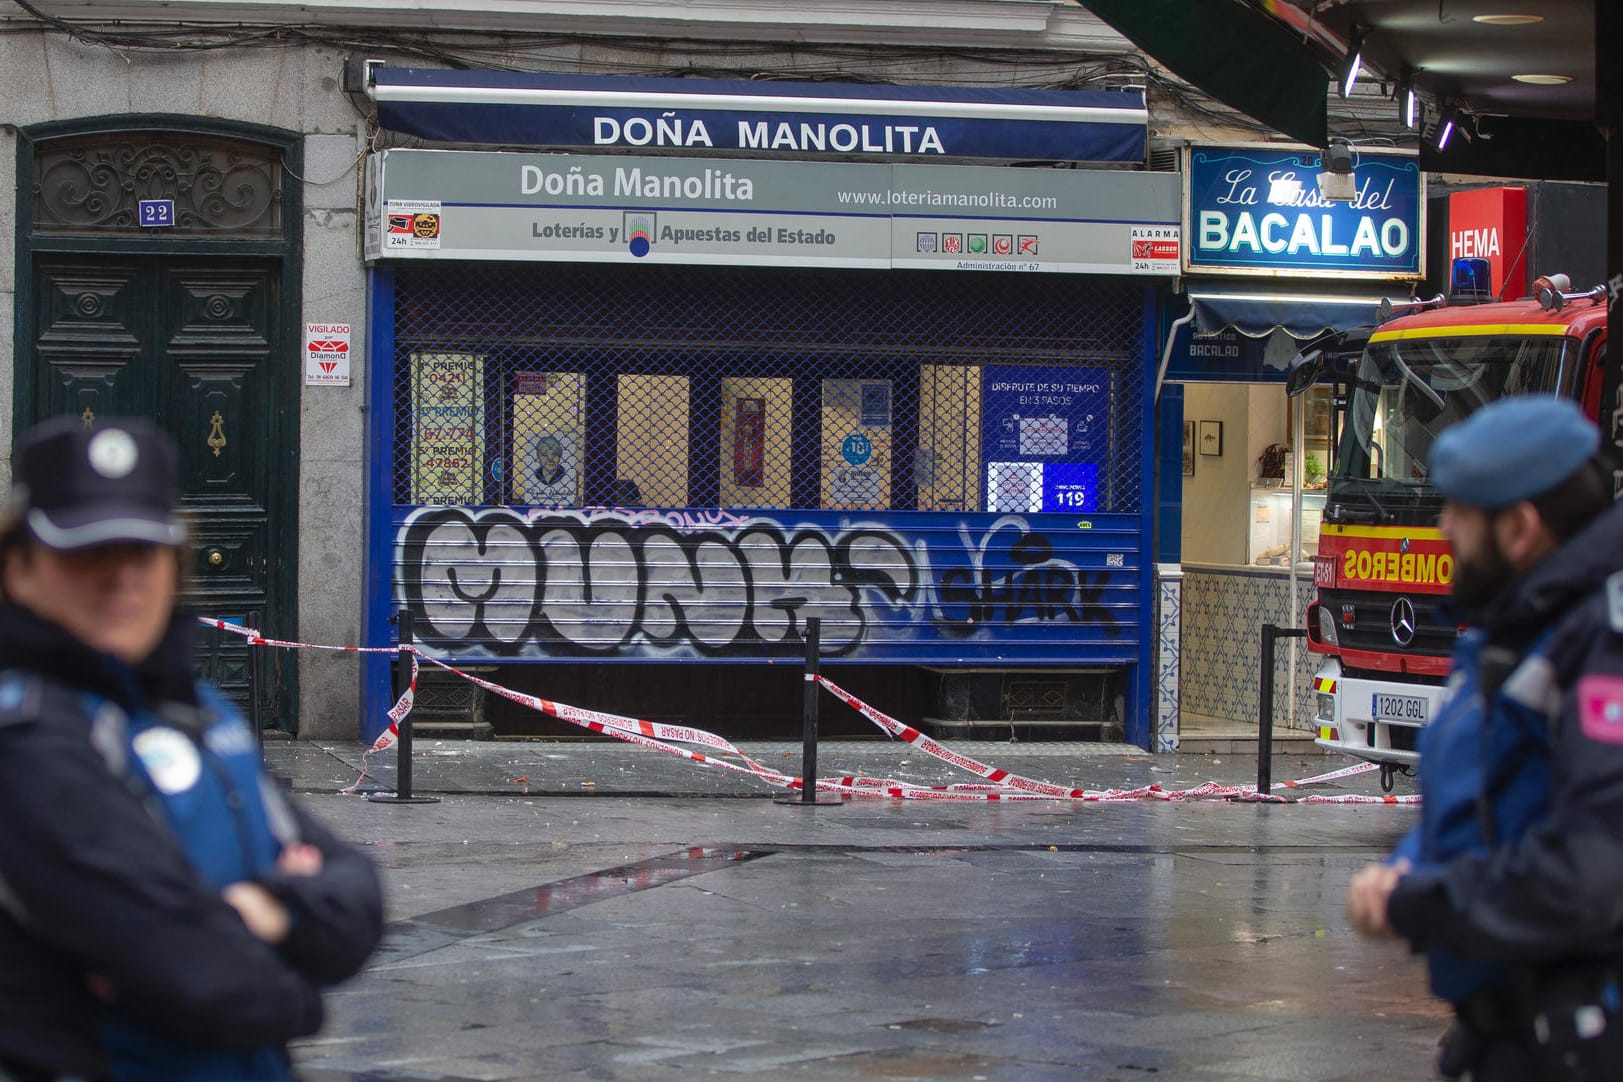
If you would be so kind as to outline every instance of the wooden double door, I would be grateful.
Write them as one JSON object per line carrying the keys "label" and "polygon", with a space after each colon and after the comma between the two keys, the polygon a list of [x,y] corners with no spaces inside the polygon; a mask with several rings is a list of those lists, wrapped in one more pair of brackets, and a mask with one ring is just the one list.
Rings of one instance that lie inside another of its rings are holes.
{"label": "wooden double door", "polygon": [[[32,363],[28,373],[19,372],[19,427],[50,417],[70,414],[86,422],[118,416],[149,417],[173,437],[179,450],[180,495],[190,526],[189,602],[202,614],[256,622],[267,634],[290,639],[295,611],[297,447],[295,343],[282,308],[283,269],[280,260],[36,254],[30,299]],[[203,631],[198,645],[204,670],[266,727],[294,730],[297,718],[296,680],[289,652],[249,646],[239,636]]]}

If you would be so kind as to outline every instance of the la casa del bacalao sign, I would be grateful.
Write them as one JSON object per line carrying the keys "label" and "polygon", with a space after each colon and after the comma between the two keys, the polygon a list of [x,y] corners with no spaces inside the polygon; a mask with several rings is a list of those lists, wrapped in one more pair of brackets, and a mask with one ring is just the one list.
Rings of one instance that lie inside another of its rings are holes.
{"label": "la casa del bacalao sign", "polygon": [[1184,223],[1186,271],[1290,277],[1420,278],[1424,273],[1424,187],[1417,157],[1411,154],[1359,150],[1354,160],[1355,196],[1350,202],[1329,202],[1320,193],[1321,156],[1317,150],[1266,146],[1192,147],[1187,149]]}

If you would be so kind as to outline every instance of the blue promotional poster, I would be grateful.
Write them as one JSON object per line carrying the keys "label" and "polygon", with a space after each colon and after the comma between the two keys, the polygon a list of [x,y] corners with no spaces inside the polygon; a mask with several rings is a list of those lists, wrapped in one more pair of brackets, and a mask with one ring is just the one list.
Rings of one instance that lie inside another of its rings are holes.
{"label": "blue promotional poster", "polygon": [[1356,193],[1351,201],[1327,201],[1318,189],[1321,161],[1318,151],[1265,148],[1192,147],[1189,153],[1187,222],[1185,228],[1188,269],[1261,274],[1283,277],[1353,276],[1415,279],[1423,275],[1424,191],[1417,157],[1357,151],[1353,165]]}
{"label": "blue promotional poster", "polygon": [[1109,373],[1101,369],[990,365],[983,368],[982,457],[986,471],[986,511],[1006,513],[1089,512],[1097,510],[1099,467],[1105,453],[1108,422]]}

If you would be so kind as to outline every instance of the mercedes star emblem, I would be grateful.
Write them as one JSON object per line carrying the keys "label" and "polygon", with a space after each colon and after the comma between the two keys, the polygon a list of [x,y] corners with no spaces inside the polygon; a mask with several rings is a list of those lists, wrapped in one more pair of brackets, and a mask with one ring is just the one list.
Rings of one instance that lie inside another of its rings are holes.
{"label": "mercedes star emblem", "polygon": [[1391,608],[1390,624],[1393,640],[1400,646],[1406,647],[1411,645],[1416,635],[1416,616],[1413,604],[1407,597],[1399,597]]}

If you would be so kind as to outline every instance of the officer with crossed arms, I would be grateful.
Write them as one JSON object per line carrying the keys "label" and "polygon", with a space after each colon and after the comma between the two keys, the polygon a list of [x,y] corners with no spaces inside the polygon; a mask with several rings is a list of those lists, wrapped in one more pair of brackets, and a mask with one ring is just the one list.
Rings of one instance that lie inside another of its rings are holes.
{"label": "officer with crossed arms", "polygon": [[262,771],[257,741],[238,709],[193,672],[194,619],[176,607],[187,550],[178,511],[175,449],[150,423],[127,419],[86,428],[78,419],[60,419],[25,434],[14,457],[12,495],[0,526],[0,1082],[234,1082],[284,1082],[294,1077],[285,1043],[320,1028],[322,986],[356,973],[379,940],[383,915],[378,880],[369,861],[283,797]]}

